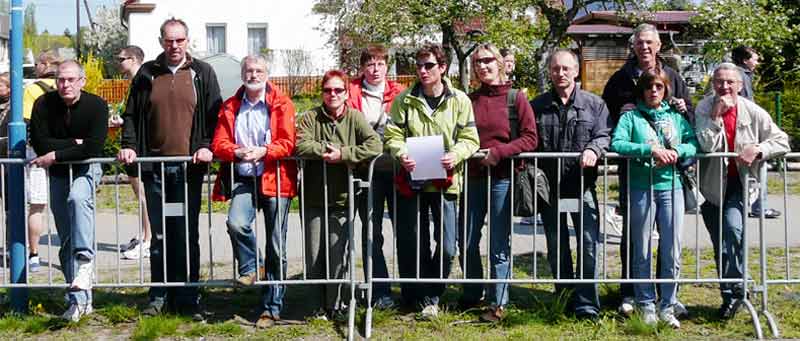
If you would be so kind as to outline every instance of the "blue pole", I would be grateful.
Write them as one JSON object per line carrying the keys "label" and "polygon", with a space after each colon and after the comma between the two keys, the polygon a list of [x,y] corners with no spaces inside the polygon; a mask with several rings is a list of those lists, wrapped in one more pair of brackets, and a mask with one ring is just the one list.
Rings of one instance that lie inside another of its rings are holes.
{"label": "blue pole", "polygon": [[[23,0],[12,0],[11,9],[10,56],[11,68],[11,119],[9,125],[9,152],[11,158],[24,158],[26,146],[26,127],[22,117],[23,99],[23,72],[22,67],[23,45]],[[9,210],[7,217],[7,226],[10,230],[11,283],[26,283],[26,270],[27,254],[25,236],[25,211],[24,184],[23,165],[15,164],[9,166],[8,196]],[[15,312],[23,314],[27,313],[28,307],[28,290],[24,288],[11,288],[11,306]]]}

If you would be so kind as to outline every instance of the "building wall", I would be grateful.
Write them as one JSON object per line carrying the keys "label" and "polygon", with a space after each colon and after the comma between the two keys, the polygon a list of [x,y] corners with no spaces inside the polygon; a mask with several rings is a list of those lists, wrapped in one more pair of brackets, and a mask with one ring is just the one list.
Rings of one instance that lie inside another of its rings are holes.
{"label": "building wall", "polygon": [[[305,50],[312,58],[312,66],[307,73],[317,74],[335,66],[335,60],[332,50],[325,46],[326,36],[316,29],[321,23],[320,18],[311,14],[313,0],[278,1],[274,0],[259,1],[245,0],[208,1],[186,0],[151,0],[146,2],[156,3],[155,9],[150,13],[130,13],[128,20],[129,32],[129,43],[140,46],[144,51],[146,60],[153,59],[163,51],[157,39],[160,35],[159,29],[162,22],[171,17],[179,18],[185,21],[189,27],[190,51],[198,55],[206,55],[208,50],[206,33],[207,24],[224,24],[226,28],[226,53],[240,59],[247,54],[247,32],[248,24],[267,24],[267,47],[272,50],[297,49]],[[270,73],[277,76],[287,74],[281,58],[275,58]],[[275,56],[281,55],[276,52]]]}

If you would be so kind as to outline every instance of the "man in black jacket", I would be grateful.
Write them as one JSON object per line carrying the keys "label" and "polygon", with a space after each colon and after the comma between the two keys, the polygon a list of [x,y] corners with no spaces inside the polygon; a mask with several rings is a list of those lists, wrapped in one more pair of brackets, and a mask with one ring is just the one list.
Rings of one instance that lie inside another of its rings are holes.
{"label": "man in black jacket", "polygon": [[82,316],[92,313],[92,286],[94,279],[93,261],[95,257],[94,242],[95,225],[94,214],[94,194],[102,175],[100,164],[55,165],[60,162],[82,160],[101,155],[107,132],[106,128],[108,111],[106,102],[100,97],[81,91],[86,82],[85,73],[80,64],[74,61],[67,61],[60,64],[56,78],[57,91],[49,92],[39,97],[34,103],[31,118],[31,143],[38,157],[31,161],[32,165],[49,169],[51,207],[60,242],[59,259],[66,282],[70,284],[68,295],[70,306],[62,316],[66,320],[77,322]]}
{"label": "man in black jacket", "polygon": [[[694,117],[691,99],[686,83],[676,71],[664,64],[658,55],[661,48],[661,41],[656,27],[650,24],[642,24],[635,28],[631,38],[631,43],[634,54],[619,70],[614,73],[605,86],[602,96],[608,107],[612,123],[612,132],[622,114],[626,111],[635,108],[636,99],[634,93],[636,83],[642,72],[654,70],[661,70],[667,74],[671,82],[670,88],[674,96],[668,101],[693,125]],[[627,211],[627,163],[624,159],[619,161],[618,166],[620,202],[620,214],[623,215],[620,254],[622,267],[621,278],[626,279],[629,273],[628,268],[627,219],[624,218]],[[633,285],[627,284],[621,284],[621,292],[623,300],[619,310],[629,316],[633,311]],[[680,303],[675,308],[676,315],[684,315],[686,311]]]}
{"label": "man in black jacket", "polygon": [[[171,18],[162,23],[160,40],[164,51],[155,60],[145,63],[133,80],[124,116],[122,146],[117,159],[127,164],[133,163],[137,156],[192,156],[192,163],[176,162],[165,162],[161,171],[161,163],[144,163],[140,164],[153,237],[151,245],[151,283],[199,282],[199,241],[198,222],[203,177],[208,163],[213,157],[210,147],[221,103],[220,90],[214,70],[208,64],[193,58],[187,53],[188,39],[188,28],[182,20]],[[150,287],[150,305],[142,312],[146,315],[160,314],[169,302],[180,313],[190,315],[196,320],[203,320],[197,287]],[[184,196],[184,181],[187,187],[188,196]],[[167,207],[162,207],[162,198]],[[162,222],[162,214],[167,218]]]}
{"label": "man in black jacket", "polygon": [[[599,223],[598,204],[595,186],[597,175],[597,160],[607,151],[610,141],[608,110],[600,97],[577,88],[575,82],[579,69],[578,57],[568,49],[554,51],[548,61],[548,69],[553,89],[536,97],[531,103],[537,118],[539,142],[538,152],[581,152],[581,158],[543,159],[538,163],[547,176],[551,190],[549,203],[541,206],[547,244],[547,256],[553,276],[562,280],[598,278]],[[597,284],[559,284],[555,287],[558,295],[573,289],[570,306],[577,317],[594,320],[599,318],[600,309]],[[578,264],[573,268],[566,212],[570,212],[576,232]],[[569,201],[575,202],[572,208],[566,207]]]}

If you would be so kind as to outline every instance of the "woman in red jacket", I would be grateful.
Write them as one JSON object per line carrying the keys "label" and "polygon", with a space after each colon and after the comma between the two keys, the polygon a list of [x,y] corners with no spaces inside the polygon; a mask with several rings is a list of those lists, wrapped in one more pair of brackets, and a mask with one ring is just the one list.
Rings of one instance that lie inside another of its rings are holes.
{"label": "woman in red jacket", "polygon": [[[498,49],[489,43],[478,47],[471,57],[472,69],[481,86],[470,95],[480,140],[480,147],[487,155],[481,160],[470,160],[467,184],[467,203],[466,226],[460,239],[462,250],[467,250],[460,260],[468,278],[483,278],[479,246],[485,217],[489,212],[489,249],[492,279],[508,279],[512,270],[509,263],[511,255],[510,244],[512,221],[510,197],[511,156],[523,152],[533,151],[537,145],[537,133],[533,111],[524,92],[512,89],[512,84],[507,78],[503,59]],[[505,306],[508,302],[508,282],[488,285],[487,299],[490,304],[490,309],[481,316],[481,320],[494,321],[502,319]],[[461,302],[462,306],[476,305],[482,296],[483,286],[479,284],[465,284]],[[515,111],[517,115],[510,115],[510,108]],[[487,189],[491,194],[487,204]]]}
{"label": "woman in red jacket", "polygon": [[[287,217],[290,202],[296,194],[296,166],[294,161],[281,160],[292,155],[295,148],[295,110],[291,100],[267,81],[266,60],[260,56],[248,56],[243,59],[241,72],[244,85],[222,105],[212,144],[212,151],[216,157],[226,162],[222,167],[214,187],[213,199],[223,201],[231,198],[227,225],[238,267],[237,283],[246,286],[258,281],[257,239],[251,225],[259,208],[263,209],[267,239],[265,263],[266,281],[286,280],[286,253]],[[285,285],[265,285],[262,303],[263,312],[256,323],[259,328],[271,327],[279,319],[285,291]]]}

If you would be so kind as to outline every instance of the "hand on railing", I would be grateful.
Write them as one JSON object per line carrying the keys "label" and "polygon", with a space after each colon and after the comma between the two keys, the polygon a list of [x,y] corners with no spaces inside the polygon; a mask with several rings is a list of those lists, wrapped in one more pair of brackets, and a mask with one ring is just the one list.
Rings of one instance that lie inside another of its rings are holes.
{"label": "hand on railing", "polygon": [[211,162],[213,158],[213,153],[207,148],[200,148],[194,153],[192,158],[192,162],[196,164],[201,162],[206,163]]}
{"label": "hand on railing", "polygon": [[590,149],[585,149],[587,150],[584,150],[581,156],[581,168],[594,167],[596,164],[598,157],[595,153],[595,152]]}
{"label": "hand on railing", "polygon": [[128,148],[124,148],[119,151],[117,156],[117,160],[125,164],[129,164],[133,163],[136,159],[137,155],[135,151],[132,149]]}
{"label": "hand on railing", "polygon": [[46,168],[50,166],[56,162],[55,155],[55,153],[56,152],[52,151],[42,156],[38,157],[34,159],[30,162],[31,164],[42,168]]}
{"label": "hand on railing", "polygon": [[496,165],[499,161],[494,154],[491,153],[490,150],[486,150],[486,154],[482,160],[479,162],[484,166],[491,167]]}

